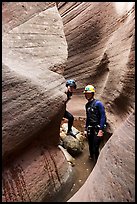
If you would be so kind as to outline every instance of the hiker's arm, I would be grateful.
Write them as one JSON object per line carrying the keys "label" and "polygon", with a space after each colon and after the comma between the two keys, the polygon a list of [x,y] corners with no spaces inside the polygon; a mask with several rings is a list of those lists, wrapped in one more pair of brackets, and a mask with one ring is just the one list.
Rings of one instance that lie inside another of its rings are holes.
{"label": "hiker's arm", "polygon": [[101,118],[100,119],[100,126],[97,136],[102,137],[104,132],[103,131],[106,120],[105,108],[104,107],[102,103],[100,102],[99,101],[98,105],[100,113]]}
{"label": "hiker's arm", "polygon": [[102,102],[99,101],[98,104],[98,106],[101,118],[100,119],[100,125],[99,123],[100,127],[99,129],[102,130],[104,129],[104,126],[106,122],[106,117],[104,105],[103,106]]}
{"label": "hiker's arm", "polygon": [[86,111],[86,120],[84,134],[86,138],[87,136],[87,127],[89,126],[90,122],[87,111],[87,105],[85,105]]}

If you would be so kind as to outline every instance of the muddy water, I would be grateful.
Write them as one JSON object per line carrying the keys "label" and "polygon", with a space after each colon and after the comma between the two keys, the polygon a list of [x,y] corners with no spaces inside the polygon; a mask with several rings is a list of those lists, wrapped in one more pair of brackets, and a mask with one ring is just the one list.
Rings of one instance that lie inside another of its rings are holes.
{"label": "muddy water", "polygon": [[[61,194],[60,197],[59,201],[61,202],[65,202],[75,194],[80,188],[84,183],[88,177],[92,170],[94,166],[95,165],[93,161],[89,159],[89,153],[87,140],[85,138],[84,145],[84,149],[82,153],[74,157],[75,159],[75,165],[72,167],[74,172],[74,178],[72,187],[70,189],[69,194],[67,191],[67,195],[62,198]],[[74,123],[74,127],[81,131],[82,132],[84,131],[85,119],[86,118],[76,117],[75,118]]]}

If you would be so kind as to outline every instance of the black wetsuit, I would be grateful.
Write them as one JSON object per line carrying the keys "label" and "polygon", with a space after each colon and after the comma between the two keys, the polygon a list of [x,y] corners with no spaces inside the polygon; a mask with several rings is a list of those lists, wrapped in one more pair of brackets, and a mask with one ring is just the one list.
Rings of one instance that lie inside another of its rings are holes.
{"label": "black wetsuit", "polygon": [[[64,118],[68,119],[68,132],[72,131],[72,127],[74,119],[73,115],[66,110],[65,109]],[[72,92],[67,91],[66,95],[67,93],[67,101],[65,102],[67,102],[71,99],[72,93]]]}
{"label": "black wetsuit", "polygon": [[93,99],[93,100],[87,103],[86,106],[86,116],[87,114],[86,123],[86,127],[85,127],[87,131],[88,140],[90,156],[93,158],[94,154],[95,156],[96,161],[99,155],[99,148],[102,138],[103,137],[97,136],[99,130],[103,130],[105,125],[106,125],[106,118],[105,109],[101,101]]}

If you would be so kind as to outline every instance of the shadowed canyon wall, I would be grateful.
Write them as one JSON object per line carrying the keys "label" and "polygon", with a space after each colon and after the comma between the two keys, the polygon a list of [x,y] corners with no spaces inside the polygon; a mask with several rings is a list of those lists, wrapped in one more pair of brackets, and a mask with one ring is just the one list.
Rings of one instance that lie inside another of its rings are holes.
{"label": "shadowed canyon wall", "polygon": [[79,190],[72,198],[67,201],[72,202],[135,202],[135,114],[131,114],[127,119],[114,133],[102,150],[97,162],[92,172],[84,184]]}
{"label": "shadowed canyon wall", "polygon": [[[3,201],[33,201],[38,202],[43,201],[47,201],[63,188],[71,176],[72,171],[63,154],[58,147],[60,126],[61,120],[64,114],[66,97],[64,93],[65,89],[65,79],[72,78],[76,80],[78,87],[78,92],[81,93],[85,85],[92,83],[96,89],[96,97],[101,99],[105,105],[109,124],[112,132],[114,133],[101,152],[97,163],[93,171],[84,185],[70,200],[70,202],[77,201],[115,201],[119,202],[124,201],[135,201],[135,190],[134,186],[135,172],[134,147],[135,123],[134,119],[135,87],[134,79],[135,73],[135,11],[134,2],[40,2],[6,2],[2,4],[2,108],[2,130],[3,180],[2,197]],[[103,185],[99,185],[101,180]]]}
{"label": "shadowed canyon wall", "polygon": [[71,78],[75,79],[78,85],[79,92],[82,92],[84,87],[89,83],[94,85],[96,89],[95,97],[101,99],[105,105],[107,116],[111,131],[114,132],[110,141],[106,144],[101,153],[95,168],[84,185],[69,201],[70,202],[116,201],[116,202],[127,201],[135,201],[135,146],[134,142],[135,130],[134,112],[135,104],[135,7],[134,2],[67,2],[61,2],[57,5],[63,21],[65,34],[68,45],[68,60],[64,72],[64,76],[66,79]]}
{"label": "shadowed canyon wall", "polygon": [[64,114],[66,95],[64,94],[65,86],[65,80],[62,74],[67,58],[67,45],[63,29],[62,19],[59,14],[55,3],[47,3],[27,2],[21,3],[10,2],[8,3],[3,3],[3,14],[2,59],[3,63],[2,68],[2,97],[3,101],[2,108],[2,128],[3,133],[2,138],[3,172],[3,201],[23,201],[36,201],[38,202],[48,200],[56,194],[64,185],[71,176],[72,170],[61,151],[58,147],[60,127],[60,122]]}
{"label": "shadowed canyon wall", "polygon": [[135,94],[134,93],[135,88],[134,67],[135,26],[135,13],[134,2],[127,3],[125,2],[62,2],[57,5],[63,21],[65,34],[68,45],[68,59],[66,67],[64,71],[64,78],[74,78],[76,81],[80,90],[83,89],[89,83],[94,85],[96,89],[96,97],[100,98],[104,103],[108,114],[109,122],[112,123],[112,129],[114,130],[134,109]]}

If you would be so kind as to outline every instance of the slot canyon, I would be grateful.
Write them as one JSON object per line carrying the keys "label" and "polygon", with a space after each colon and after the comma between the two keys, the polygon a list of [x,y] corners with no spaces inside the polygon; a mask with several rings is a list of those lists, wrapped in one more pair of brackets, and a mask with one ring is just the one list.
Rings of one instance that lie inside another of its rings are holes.
{"label": "slot canyon", "polygon": [[85,108],[86,100],[83,93],[84,87],[88,84],[93,84],[96,89],[95,97],[103,102],[105,107],[108,124],[107,132],[111,135],[101,150],[98,160],[80,188],[65,202],[135,202],[135,2],[2,2],[2,202],[45,202],[56,201],[61,194],[62,190],[65,189],[65,194],[68,195],[73,184],[73,177],[76,176],[73,171],[74,167],[69,163],[58,145],[60,140],[60,128],[66,106],[66,96],[65,92],[67,79],[74,79],[77,84],[77,88],[67,106],[68,110],[72,113],[75,119],[75,124],[81,118],[85,121]]}

